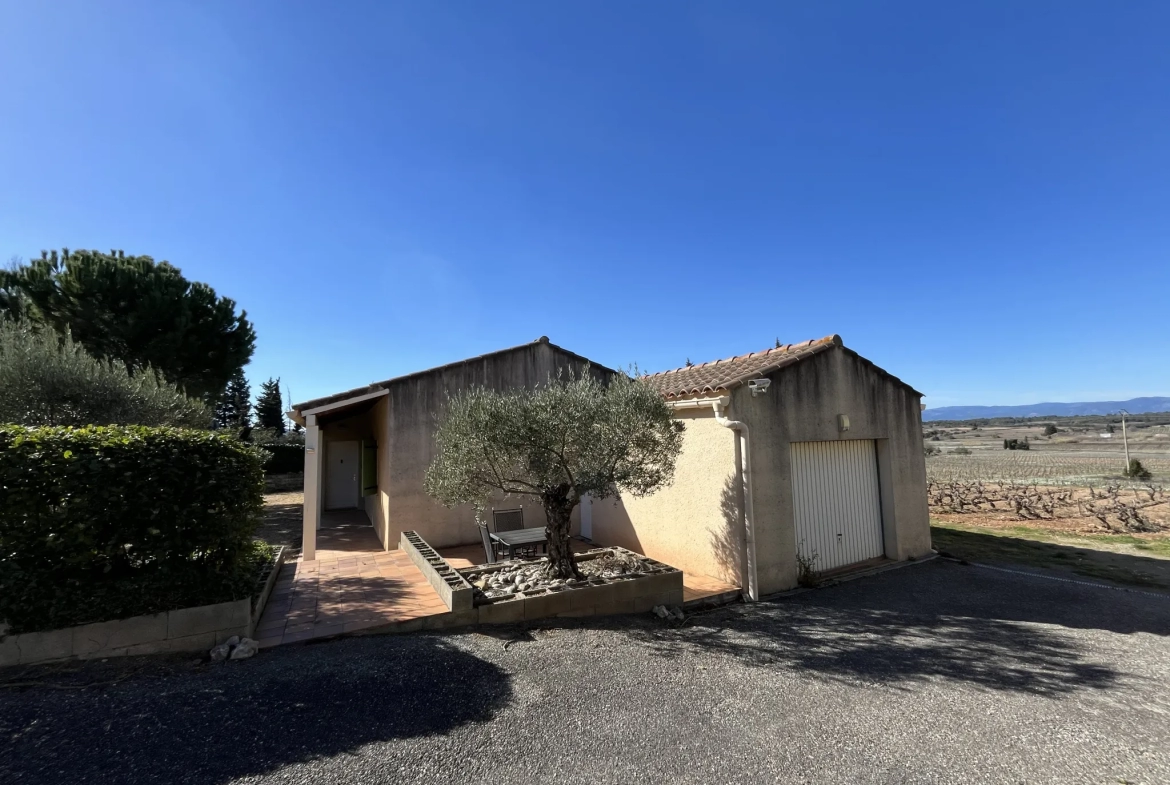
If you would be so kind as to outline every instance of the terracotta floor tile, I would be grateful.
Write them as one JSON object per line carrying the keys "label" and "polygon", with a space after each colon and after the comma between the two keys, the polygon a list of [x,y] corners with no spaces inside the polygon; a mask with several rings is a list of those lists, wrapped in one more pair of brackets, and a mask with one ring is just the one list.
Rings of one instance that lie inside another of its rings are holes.
{"label": "terracotta floor tile", "polygon": [[264,615],[261,619],[256,628],[257,633],[262,634],[273,629],[281,630],[286,626],[287,622],[285,615],[271,616]]}
{"label": "terracotta floor tile", "polygon": [[289,635],[305,631],[312,630],[315,626],[314,622],[305,622],[293,624],[293,623],[288,624],[285,629],[285,638]]}

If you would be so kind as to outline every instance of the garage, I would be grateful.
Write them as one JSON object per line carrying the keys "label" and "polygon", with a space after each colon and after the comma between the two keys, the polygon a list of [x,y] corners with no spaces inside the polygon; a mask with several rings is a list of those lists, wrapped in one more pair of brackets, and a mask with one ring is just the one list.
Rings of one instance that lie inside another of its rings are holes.
{"label": "garage", "polygon": [[780,344],[757,352],[650,374],[642,379],[662,394],[684,428],[684,444],[672,485],[642,499],[626,493],[617,504],[593,504],[591,532],[599,541],[625,545],[685,571],[742,587],[749,600],[817,581],[820,574],[867,567],[872,560],[907,561],[929,557],[931,546],[921,422],[922,393],[845,346],[838,335],[795,344]]}
{"label": "garage", "polygon": [[876,447],[874,440],[839,440],[791,443],[792,482],[797,553],[819,573],[884,556],[881,500]]}

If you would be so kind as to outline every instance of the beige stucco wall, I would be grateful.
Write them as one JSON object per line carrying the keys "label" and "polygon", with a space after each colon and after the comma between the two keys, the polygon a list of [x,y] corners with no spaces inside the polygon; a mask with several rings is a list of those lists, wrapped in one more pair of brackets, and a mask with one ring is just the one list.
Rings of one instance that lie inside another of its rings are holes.
{"label": "beige stucco wall", "polygon": [[[388,548],[398,548],[401,531],[416,530],[433,548],[481,542],[470,504],[448,510],[427,496],[423,488],[426,471],[435,456],[435,433],[448,396],[475,384],[495,389],[531,388],[544,383],[561,368],[581,369],[584,363],[545,342],[537,342],[512,352],[497,354],[398,380],[389,385],[385,403],[385,422],[378,425],[380,486],[386,518],[380,537]],[[546,526],[546,518],[538,502],[531,497],[496,498],[493,505],[498,509],[524,509],[525,526]],[[574,533],[579,529],[579,512],[574,512]]]}
{"label": "beige stucco wall", "polygon": [[676,415],[685,425],[683,448],[677,463],[673,485],[640,499],[627,495],[620,498],[596,501],[593,506],[593,541],[605,545],[619,545],[645,554],[689,573],[696,573],[739,585],[742,556],[742,529],[739,520],[740,495],[735,466],[735,435],[715,421],[712,409],[679,410]]}
{"label": "beige stucco wall", "polygon": [[[925,462],[921,442],[920,397],[849,350],[834,348],[769,375],[773,382],[768,392],[753,398],[746,386],[733,391],[729,416],[748,422],[751,432],[757,558],[760,590],[763,595],[796,586],[795,539],[791,477],[791,442],[849,439],[877,439],[886,556],[897,561],[930,553],[929,517],[927,508]],[[851,419],[849,432],[839,432],[837,416],[844,413]]]}
{"label": "beige stucco wall", "polygon": [[383,546],[388,548],[388,511],[388,494],[384,489],[388,487],[389,469],[389,443],[385,437],[388,419],[388,399],[384,396],[379,398],[369,413],[369,421],[373,437],[377,445],[377,470],[378,491],[363,498],[366,511]]}

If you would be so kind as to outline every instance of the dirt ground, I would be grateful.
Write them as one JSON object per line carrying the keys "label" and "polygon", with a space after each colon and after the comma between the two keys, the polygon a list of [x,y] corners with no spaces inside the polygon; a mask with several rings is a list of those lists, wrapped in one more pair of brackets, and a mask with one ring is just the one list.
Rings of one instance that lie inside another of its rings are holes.
{"label": "dirt ground", "polygon": [[[1004,529],[1022,526],[1036,527],[1058,534],[1130,534],[1140,537],[1158,538],[1170,536],[1170,499],[1159,493],[1157,504],[1141,489],[1121,489],[1118,497],[1126,503],[1140,505],[1141,514],[1155,525],[1165,528],[1164,532],[1146,533],[1121,530],[1115,516],[1107,516],[1108,526],[1092,515],[1085,513],[1084,506],[1093,501],[1088,488],[1061,486],[1035,486],[1037,492],[1057,494],[1064,500],[1057,508],[1055,516],[1051,518],[1033,519],[1019,517],[1003,502],[997,502],[998,509],[989,509],[987,504],[980,505],[983,509],[960,512],[947,511],[932,504],[931,514],[934,519],[995,529]],[[985,487],[994,488],[996,484],[986,482]]]}
{"label": "dirt ground", "polygon": [[302,539],[302,528],[303,491],[297,490],[276,492],[264,494],[265,510],[263,521],[255,536],[271,545],[285,545],[299,552]]}

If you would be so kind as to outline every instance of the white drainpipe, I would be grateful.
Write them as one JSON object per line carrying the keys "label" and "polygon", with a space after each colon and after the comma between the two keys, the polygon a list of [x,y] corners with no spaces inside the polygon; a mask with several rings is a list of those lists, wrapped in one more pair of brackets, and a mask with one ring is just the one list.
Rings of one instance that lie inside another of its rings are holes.
{"label": "white drainpipe", "polygon": [[724,416],[724,410],[730,403],[730,396],[721,397],[667,402],[674,409],[683,409],[711,407],[714,411],[716,422],[722,426],[736,431],[739,448],[738,452],[740,465],[736,467],[741,476],[743,484],[745,541],[747,553],[746,577],[747,581],[747,601],[755,601],[759,600],[754,525],[753,493],[750,466],[750,440],[748,427],[744,422],[731,420]]}

